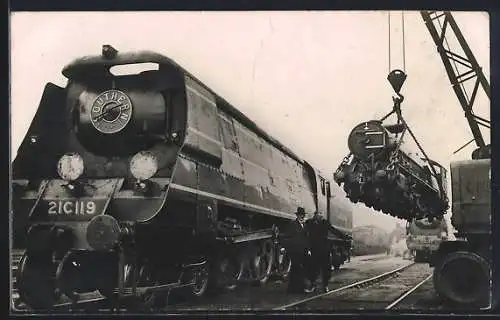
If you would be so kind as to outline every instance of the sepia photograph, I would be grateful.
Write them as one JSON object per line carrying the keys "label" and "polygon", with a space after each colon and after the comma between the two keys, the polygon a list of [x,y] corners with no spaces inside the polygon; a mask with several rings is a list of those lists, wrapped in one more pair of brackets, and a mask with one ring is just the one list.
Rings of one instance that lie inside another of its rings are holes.
{"label": "sepia photograph", "polygon": [[403,312],[447,312],[487,310],[491,308],[491,260],[490,30],[488,12],[410,11],[223,11],[145,12],[15,12],[10,14],[10,314],[162,314],[265,311],[270,313]]}

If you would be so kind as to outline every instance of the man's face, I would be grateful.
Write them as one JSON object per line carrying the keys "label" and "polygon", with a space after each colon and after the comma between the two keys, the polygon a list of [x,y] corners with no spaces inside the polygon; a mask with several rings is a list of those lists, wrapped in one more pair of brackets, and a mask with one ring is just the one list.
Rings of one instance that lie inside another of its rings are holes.
{"label": "man's face", "polygon": [[305,216],[303,215],[299,215],[297,216],[299,221],[302,222],[304,222]]}

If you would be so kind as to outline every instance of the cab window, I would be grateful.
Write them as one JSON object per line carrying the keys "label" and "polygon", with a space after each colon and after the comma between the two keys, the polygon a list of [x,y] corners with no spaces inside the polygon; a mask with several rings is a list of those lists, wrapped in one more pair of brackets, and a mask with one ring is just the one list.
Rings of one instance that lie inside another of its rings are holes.
{"label": "cab window", "polygon": [[325,195],[325,179],[321,177],[320,178],[320,186],[322,194]]}

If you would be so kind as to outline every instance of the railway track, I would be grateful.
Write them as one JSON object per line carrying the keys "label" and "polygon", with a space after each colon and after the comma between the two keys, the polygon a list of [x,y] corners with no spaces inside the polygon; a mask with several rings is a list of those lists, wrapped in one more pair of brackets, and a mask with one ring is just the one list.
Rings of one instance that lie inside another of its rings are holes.
{"label": "railway track", "polygon": [[[258,303],[251,309],[258,310],[298,310],[310,308],[311,304],[314,306],[318,300],[323,300],[327,298],[331,301],[344,300],[342,297],[346,292],[355,291],[359,291],[359,289],[370,287],[369,291],[375,286],[392,280],[390,279],[400,280],[401,276],[416,265],[415,263],[409,263],[390,271],[382,272],[384,267],[379,266],[381,273],[363,280],[354,282],[350,284],[345,285],[323,294],[319,294],[305,298],[297,296],[291,297],[285,294],[276,295],[269,291],[269,296],[275,296],[274,302],[270,301],[267,307]],[[76,304],[72,304],[69,300],[59,304],[51,311],[55,313],[64,312],[89,312],[110,313],[109,300],[103,297],[96,292],[81,295],[81,300]],[[236,310],[241,309],[241,305],[247,303],[248,299],[253,300],[253,296],[257,293],[257,296],[268,293],[260,290],[268,291],[270,288],[268,284],[267,288],[253,288],[258,291],[247,292],[251,295],[244,294],[245,288],[239,292],[233,292],[232,295],[236,295],[233,301],[227,301],[223,294],[220,298],[225,301],[224,303],[229,309]],[[400,294],[391,302],[386,302],[385,305],[377,309],[391,309],[395,307],[421,285],[431,277],[427,277],[422,281]],[[219,303],[213,304],[205,304],[205,306],[196,306],[190,304],[186,310],[220,310]],[[22,254],[14,251],[12,269],[16,269]],[[17,307],[13,309],[18,312],[31,312],[26,306],[13,304]],[[164,311],[173,310],[183,310],[182,306],[177,306],[175,302]],[[345,306],[340,309],[346,309],[353,304],[348,301],[342,301],[339,305]],[[356,267],[356,263],[353,267],[369,270],[378,267],[361,266]],[[278,286],[283,288],[283,284],[270,284],[271,287]],[[318,309],[327,310],[332,308],[319,306]],[[366,264],[376,263],[376,261],[366,261]],[[14,285],[14,298],[17,293]],[[421,275],[421,270],[416,273]],[[372,270],[371,275],[376,274]],[[370,276],[366,272],[364,276]],[[119,312],[123,312],[127,310],[119,310]],[[359,303],[363,305],[364,301]],[[361,273],[358,278],[362,276]],[[240,300],[247,300],[243,302]]]}
{"label": "railway track", "polygon": [[416,290],[420,288],[421,286],[432,278],[432,274],[431,274],[421,281],[404,293],[397,299],[388,305],[385,309],[386,310],[388,310],[392,309],[398,305],[405,299],[409,296]]}
{"label": "railway track", "polygon": [[[337,288],[328,292],[316,295],[299,300],[275,308],[272,310],[292,310],[296,311],[303,310],[323,310],[356,309],[384,309],[388,310],[392,309],[403,301],[426,282],[431,279],[432,275],[430,268],[421,264],[412,263],[381,274]],[[367,287],[371,288],[368,290],[359,290]]]}

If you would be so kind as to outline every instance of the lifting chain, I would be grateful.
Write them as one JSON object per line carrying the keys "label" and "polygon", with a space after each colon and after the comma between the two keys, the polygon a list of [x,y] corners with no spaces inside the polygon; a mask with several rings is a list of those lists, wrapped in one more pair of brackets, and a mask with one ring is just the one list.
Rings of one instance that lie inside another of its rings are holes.
{"label": "lifting chain", "polygon": [[340,165],[340,167],[342,167],[346,166],[349,162],[350,158],[352,154],[353,153],[350,153],[344,157]]}
{"label": "lifting chain", "polygon": [[334,177],[339,175],[342,174],[343,169],[348,165],[350,158],[352,154],[353,153],[348,153],[343,159],[341,163],[337,169],[334,174]]}
{"label": "lifting chain", "polygon": [[398,151],[396,148],[391,154],[389,159],[389,163],[386,168],[387,170],[388,171],[393,171],[398,161]]}
{"label": "lifting chain", "polygon": [[397,141],[395,149],[392,151],[389,159],[389,163],[386,168],[386,170],[390,171],[394,170],[395,167],[399,161],[398,153],[401,145],[403,141],[403,137],[405,132],[406,132],[406,125],[405,128],[402,133],[398,141]]}

